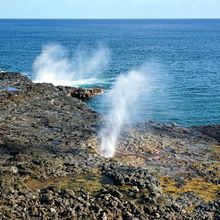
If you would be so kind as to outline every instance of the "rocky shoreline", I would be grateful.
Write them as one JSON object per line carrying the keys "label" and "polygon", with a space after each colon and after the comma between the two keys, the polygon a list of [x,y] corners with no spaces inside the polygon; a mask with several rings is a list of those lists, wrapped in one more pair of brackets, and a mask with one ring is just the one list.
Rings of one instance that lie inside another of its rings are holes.
{"label": "rocky shoreline", "polygon": [[103,158],[100,154],[100,142],[98,134],[103,118],[97,113],[86,106],[85,100],[103,92],[100,88],[88,89],[55,86],[44,83],[34,83],[25,76],[19,73],[0,72],[0,197],[0,219],[99,219],[106,220],[113,219],[117,220],[174,219],[220,219],[220,125],[198,126],[187,128],[153,122],[146,122],[124,129],[120,139],[115,157],[110,159]]}

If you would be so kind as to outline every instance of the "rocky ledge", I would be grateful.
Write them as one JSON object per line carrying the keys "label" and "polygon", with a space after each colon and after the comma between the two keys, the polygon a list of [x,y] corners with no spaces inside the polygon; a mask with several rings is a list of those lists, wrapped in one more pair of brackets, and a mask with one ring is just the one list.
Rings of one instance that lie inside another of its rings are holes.
{"label": "rocky ledge", "polygon": [[[29,90],[33,90],[37,89],[37,86],[42,85],[46,86],[47,87],[48,84],[44,84],[33,83],[28,77],[23,75],[19,73],[4,72],[0,72],[0,78],[1,82],[0,87],[1,85],[0,90],[11,91],[21,90],[26,91],[27,89]],[[103,89],[101,88],[80,88],[64,86],[57,86],[53,88],[55,88],[59,90],[61,92],[68,96],[74,97],[83,100],[87,100],[95,96],[99,95],[103,93]]]}
{"label": "rocky ledge", "polygon": [[44,83],[34,83],[29,79],[19,73],[1,73],[0,78],[0,219],[99,219],[106,220],[113,219],[117,220],[174,219],[220,219],[220,160],[219,125],[184,128],[174,125],[169,125],[152,122],[141,123],[123,130],[117,147],[117,151],[114,158],[106,159],[101,156],[99,151],[100,145],[98,134],[102,120],[100,115],[87,107],[83,100],[88,98],[87,92],[92,96],[103,92],[98,89],[85,90],[68,87],[59,87]]}

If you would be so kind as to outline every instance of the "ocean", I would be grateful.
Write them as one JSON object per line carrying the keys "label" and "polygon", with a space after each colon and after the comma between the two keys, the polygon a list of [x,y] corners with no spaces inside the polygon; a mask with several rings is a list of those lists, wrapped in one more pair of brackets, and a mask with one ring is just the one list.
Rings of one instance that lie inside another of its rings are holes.
{"label": "ocean", "polygon": [[[88,106],[106,115],[109,110],[109,106],[106,102],[106,94],[114,85],[118,75],[144,67],[144,72],[153,78],[153,90],[148,94],[141,94],[136,121],[150,120],[168,123],[174,122],[184,126],[214,124],[220,123],[220,20],[173,20],[59,20],[0,20],[0,70],[19,71],[33,79],[37,78],[33,69],[34,60],[42,53],[42,48],[46,45],[61,45],[68,53],[65,58],[71,63],[75,63],[80,71],[78,75],[78,80],[87,78],[94,79],[83,85],[83,80],[80,86],[99,86],[105,89],[105,94],[96,97],[89,101]],[[105,64],[97,68],[93,68],[104,55],[100,53],[97,57],[98,61],[90,58],[99,46],[108,52],[108,58]],[[73,55],[82,50],[81,56]],[[92,63],[86,62],[83,58],[92,60]]]}

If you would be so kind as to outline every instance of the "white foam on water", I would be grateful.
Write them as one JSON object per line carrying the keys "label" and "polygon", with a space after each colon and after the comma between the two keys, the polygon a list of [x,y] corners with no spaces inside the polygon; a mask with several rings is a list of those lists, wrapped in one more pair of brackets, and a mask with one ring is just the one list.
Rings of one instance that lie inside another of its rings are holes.
{"label": "white foam on water", "polygon": [[105,47],[100,45],[96,49],[92,51],[82,50],[77,50],[72,58],[70,57],[68,51],[62,46],[58,44],[50,44],[43,47],[41,53],[36,58],[33,64],[33,70],[35,77],[34,82],[44,83],[42,82],[51,83],[55,85],[70,86],[77,86],[94,84],[103,82],[103,79],[100,79],[99,75],[108,64],[110,59],[110,54],[109,50]]}

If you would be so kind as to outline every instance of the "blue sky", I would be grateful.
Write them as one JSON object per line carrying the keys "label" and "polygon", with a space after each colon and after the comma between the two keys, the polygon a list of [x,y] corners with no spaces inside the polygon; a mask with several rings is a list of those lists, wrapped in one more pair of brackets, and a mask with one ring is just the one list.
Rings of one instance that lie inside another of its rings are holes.
{"label": "blue sky", "polygon": [[0,0],[0,18],[220,18],[220,0]]}

